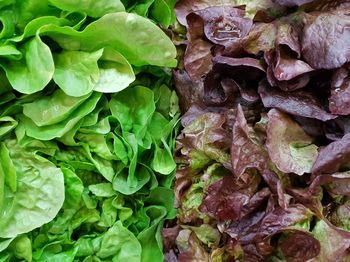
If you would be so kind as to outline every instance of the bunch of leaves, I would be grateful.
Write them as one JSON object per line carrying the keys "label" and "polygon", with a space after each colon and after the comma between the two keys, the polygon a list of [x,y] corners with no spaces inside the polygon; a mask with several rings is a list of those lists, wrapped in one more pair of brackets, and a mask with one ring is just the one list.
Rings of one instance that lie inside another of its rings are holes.
{"label": "bunch of leaves", "polygon": [[160,232],[165,219],[174,219],[172,182],[176,165],[173,158],[179,116],[178,97],[171,89],[171,73],[166,67],[176,66],[176,49],[167,35],[155,23],[166,27],[173,21],[172,2],[164,1],[149,1],[147,11],[139,14],[140,6],[145,3],[128,1],[124,3],[118,0],[109,1],[1,0],[0,5],[0,157],[0,261],[163,261],[163,248]]}
{"label": "bunch of leaves", "polygon": [[168,224],[163,233],[167,261],[346,261],[350,259],[349,196],[350,181],[349,124],[350,117],[348,93],[350,89],[349,72],[350,53],[348,46],[350,39],[349,29],[350,21],[348,16],[350,8],[348,1],[281,1],[221,1],[181,0],[174,6],[180,26],[174,41],[182,52],[183,62],[174,73],[176,88],[184,115],[182,119],[183,130],[177,140],[176,153],[177,169],[175,187],[176,204],[178,208],[177,220]]}

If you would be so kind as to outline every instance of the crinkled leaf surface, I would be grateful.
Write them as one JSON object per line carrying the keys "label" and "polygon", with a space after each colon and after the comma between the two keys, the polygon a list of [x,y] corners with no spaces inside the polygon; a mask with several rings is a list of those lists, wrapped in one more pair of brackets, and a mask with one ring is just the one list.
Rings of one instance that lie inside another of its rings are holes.
{"label": "crinkled leaf surface", "polygon": [[268,112],[269,120],[267,130],[267,138],[266,145],[271,159],[282,172],[289,173],[295,173],[302,176],[305,172],[309,174],[318,154],[317,146],[312,143],[312,138],[307,135],[300,126],[283,113],[277,110],[273,109]]}
{"label": "crinkled leaf surface", "polygon": [[64,191],[63,172],[52,163],[45,159],[34,154],[34,152],[24,152],[16,145],[14,140],[9,140],[6,144],[9,150],[11,159],[7,160],[13,162],[17,178],[17,188],[14,193],[5,188],[5,199],[3,207],[1,209],[1,222],[0,226],[1,230],[0,236],[3,238],[9,238],[14,237],[20,234],[26,233],[51,221],[56,216],[64,201]]}

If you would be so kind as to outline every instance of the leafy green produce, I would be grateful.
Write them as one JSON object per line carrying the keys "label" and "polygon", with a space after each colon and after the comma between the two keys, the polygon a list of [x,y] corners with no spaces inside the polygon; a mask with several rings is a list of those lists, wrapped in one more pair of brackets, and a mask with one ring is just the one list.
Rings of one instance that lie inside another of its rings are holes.
{"label": "leafy green produce", "polygon": [[176,65],[176,50],[172,42],[157,24],[167,28],[175,19],[173,11],[174,1],[150,1],[146,12],[141,13],[142,1],[112,1],[0,0],[0,221],[0,262],[25,261],[131,261],[164,261],[161,231],[165,220],[175,218],[176,213],[173,207],[174,195],[171,187],[176,166],[173,157],[180,113],[176,93],[171,88],[171,74],[168,68]]}
{"label": "leafy green produce", "polygon": [[245,262],[350,261],[350,79],[350,54],[348,46],[350,42],[350,1],[343,0],[178,0],[175,7],[179,24],[173,32],[182,62],[173,72],[175,85],[183,114],[181,122],[183,127],[176,144],[177,171],[175,185],[177,220],[167,223],[163,231],[165,247],[165,261]]}
{"label": "leafy green produce", "polygon": [[1,210],[0,235],[1,238],[10,238],[32,230],[52,220],[57,214],[64,201],[64,178],[61,170],[48,160],[39,156],[35,155],[35,153],[22,150],[17,146],[15,140],[6,140],[5,144],[1,144],[1,150],[2,170],[5,177],[4,192]]}

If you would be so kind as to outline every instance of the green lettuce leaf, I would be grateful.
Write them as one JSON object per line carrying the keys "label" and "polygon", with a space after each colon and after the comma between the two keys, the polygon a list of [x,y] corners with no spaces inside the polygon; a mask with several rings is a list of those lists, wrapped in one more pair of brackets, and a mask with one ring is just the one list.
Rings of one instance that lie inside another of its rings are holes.
{"label": "green lettuce leaf", "polygon": [[97,62],[102,57],[103,50],[99,50],[91,53],[79,51],[65,51],[59,54],[55,55],[54,59],[55,61],[55,71],[53,77],[54,80],[58,85],[66,94],[70,96],[77,97],[83,96],[92,92],[100,77],[99,72],[99,68]]}
{"label": "green lettuce leaf", "polygon": [[62,1],[54,0],[49,0],[50,3],[60,9],[68,11],[82,12],[87,14],[88,16],[95,17],[100,17],[106,14],[111,13],[123,11],[125,11],[125,9],[121,1],[119,0],[106,0],[95,2],[97,1],[90,0],[76,1],[78,0],[72,1],[66,0]]}
{"label": "green lettuce leaf", "polygon": [[35,36],[24,45],[21,51],[23,53],[23,57],[20,61],[10,60],[5,64],[0,64],[5,71],[9,81],[15,90],[25,94],[29,94],[34,93],[43,89],[49,82],[52,78],[55,70],[52,54],[49,47],[41,40],[39,36]]}
{"label": "green lettuce leaf", "polygon": [[[94,51],[108,45],[121,53],[131,64],[139,66],[148,64],[152,65],[173,67],[176,66],[176,49],[167,36],[155,25],[150,21],[137,15],[123,12],[107,14],[98,20],[88,25],[82,32],[78,32],[71,28],[63,28],[52,25],[42,27],[40,31],[40,35],[48,35],[53,39],[63,48],[67,50],[75,50],[79,49],[85,51]],[[133,34],[128,33],[133,31]]]}
{"label": "green lettuce leaf", "polygon": [[50,221],[56,216],[64,201],[64,184],[62,171],[52,163],[45,159],[32,153],[23,151],[19,146],[16,146],[16,141],[10,140],[5,144],[8,149],[11,158],[6,161],[12,161],[14,169],[12,172],[16,172],[16,182],[13,177],[11,183],[16,183],[16,192],[11,192],[9,188],[5,187],[5,196],[3,205],[0,211],[1,222],[0,223],[0,238],[10,238],[30,231]]}

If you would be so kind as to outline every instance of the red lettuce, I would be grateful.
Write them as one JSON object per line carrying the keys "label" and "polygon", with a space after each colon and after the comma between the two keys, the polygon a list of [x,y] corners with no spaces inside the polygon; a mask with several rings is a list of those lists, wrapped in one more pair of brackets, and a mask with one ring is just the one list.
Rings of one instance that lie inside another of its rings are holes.
{"label": "red lettuce", "polygon": [[184,66],[187,72],[193,81],[198,82],[204,76],[209,72],[212,66],[211,62],[212,58],[211,50],[212,44],[204,40],[204,22],[200,15],[193,13],[187,16],[188,30],[187,35],[189,42],[186,49],[184,59]]}
{"label": "red lettuce", "polygon": [[233,135],[231,149],[231,153],[232,167],[235,175],[239,176],[243,175],[248,168],[254,168],[260,171],[260,172],[264,172],[267,168],[268,163],[267,158],[267,153],[263,146],[263,140],[255,131],[251,126],[249,126],[242,110],[241,106],[238,106],[238,109],[235,123],[233,127]]}
{"label": "red lettuce", "polygon": [[350,82],[349,69],[349,65],[345,66],[347,67],[343,67],[336,70],[333,75],[331,85],[331,95],[329,98],[329,107],[330,111],[334,114],[343,115],[350,115]]}
{"label": "red lettuce", "polygon": [[294,173],[302,176],[305,172],[309,174],[318,154],[317,147],[312,143],[313,139],[305,133],[302,128],[285,114],[275,109],[271,109],[268,114],[269,120],[268,124],[266,145],[271,159],[282,172],[287,173]]}
{"label": "red lettuce", "polygon": [[350,134],[346,134],[341,140],[333,142],[329,144],[325,147],[321,149],[319,154],[312,168],[312,172],[315,174],[328,173],[334,173],[338,171],[340,167],[350,161]]}
{"label": "red lettuce", "polygon": [[321,103],[317,97],[310,92],[302,90],[291,92],[284,92],[276,88],[271,87],[263,81],[259,87],[259,93],[261,97],[263,103],[265,107],[270,108],[276,108],[293,115],[317,119],[323,121],[331,120],[337,117],[329,113],[324,110]]}
{"label": "red lettuce", "polygon": [[184,60],[174,72],[174,81],[183,114],[182,123],[183,129],[177,140],[175,157],[178,165],[175,182],[176,205],[178,209],[177,220],[172,222],[164,229],[163,236],[165,245],[166,261],[255,261],[290,261],[294,262],[315,261],[346,261],[350,259],[350,84],[349,68],[350,52],[349,46],[350,36],[349,2],[344,0],[262,0],[237,1],[179,0],[175,8],[178,20],[187,30],[187,35],[177,35],[176,39],[181,38],[179,49],[185,47]]}
{"label": "red lettuce", "polygon": [[328,69],[332,69],[340,67],[350,60],[350,49],[348,45],[350,38],[350,18],[344,9],[344,14],[342,11],[334,12],[326,12],[320,13],[318,12],[309,14],[305,19],[305,25],[303,30],[302,45],[302,53],[306,61],[313,67],[319,69],[323,68]]}
{"label": "red lettuce", "polygon": [[298,6],[308,3],[312,2],[314,0],[274,0],[274,2],[279,4],[282,5],[290,7],[291,6]]}

